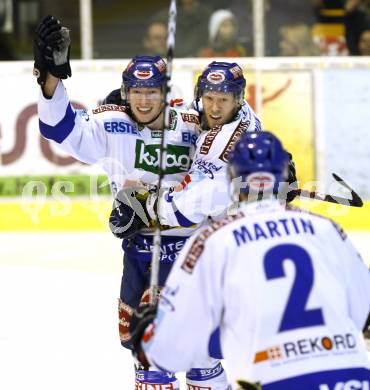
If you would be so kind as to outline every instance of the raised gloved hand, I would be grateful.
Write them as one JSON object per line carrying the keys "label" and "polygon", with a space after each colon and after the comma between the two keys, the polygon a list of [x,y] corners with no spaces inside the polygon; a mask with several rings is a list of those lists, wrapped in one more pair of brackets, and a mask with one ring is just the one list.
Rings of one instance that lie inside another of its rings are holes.
{"label": "raised gloved hand", "polygon": [[[157,305],[145,304],[139,306],[133,313],[130,325],[131,342],[133,347],[133,352],[134,356],[144,367],[148,367],[149,365],[144,352],[141,346],[141,341],[146,338],[150,338],[154,332],[154,325],[153,323],[156,316],[157,310]],[[151,325],[153,327],[150,329],[147,327]]]}
{"label": "raised gloved hand", "polygon": [[69,30],[61,25],[57,19],[49,15],[43,19],[36,29],[33,46],[34,62],[34,74],[37,78],[37,82],[42,86],[45,84],[47,75],[48,72],[57,78],[64,79],[71,75],[71,69],[69,61],[70,53],[70,39]]}
{"label": "raised gloved hand", "polygon": [[130,238],[137,234],[139,230],[149,225],[150,218],[146,210],[145,202],[149,192],[144,191],[142,187],[132,187],[128,188],[125,188],[119,191],[115,199],[113,208],[110,215],[109,224],[110,229],[115,236],[119,238]]}

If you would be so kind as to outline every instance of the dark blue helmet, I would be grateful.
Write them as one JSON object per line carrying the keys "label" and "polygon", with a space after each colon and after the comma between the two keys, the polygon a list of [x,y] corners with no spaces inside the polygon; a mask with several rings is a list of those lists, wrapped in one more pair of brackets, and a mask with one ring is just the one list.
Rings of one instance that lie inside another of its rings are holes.
{"label": "dark blue helmet", "polygon": [[246,85],[246,81],[243,75],[243,72],[241,68],[237,63],[221,62],[214,61],[209,64],[199,77],[197,83],[195,90],[195,96],[196,100],[200,100],[203,91],[234,92],[238,100],[242,101],[244,97],[244,92]]}
{"label": "dark blue helmet", "polygon": [[159,56],[134,56],[122,74],[122,85],[121,92],[123,100],[126,100],[127,93],[129,88],[160,88],[165,86],[167,81],[166,72],[167,67],[165,61]]}
{"label": "dark blue helmet", "polygon": [[288,152],[286,152],[278,138],[270,132],[264,131],[262,132],[248,132],[244,133],[229,156],[229,164],[230,174],[232,178],[241,177],[242,182],[246,184],[246,187],[239,190],[242,192],[257,192],[262,191],[277,194],[279,189],[279,183],[287,181],[288,169],[290,158]]}

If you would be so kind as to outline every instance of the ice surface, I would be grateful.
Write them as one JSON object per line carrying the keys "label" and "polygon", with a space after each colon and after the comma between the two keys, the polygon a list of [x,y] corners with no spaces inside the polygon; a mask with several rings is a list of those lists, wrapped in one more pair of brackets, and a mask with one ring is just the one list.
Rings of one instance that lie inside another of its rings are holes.
{"label": "ice surface", "polygon": [[[134,390],[131,354],[119,346],[117,319],[117,298],[119,294],[122,258],[120,242],[108,233],[87,232],[81,233],[0,233],[0,390]],[[370,233],[352,233],[351,237],[361,253],[367,257],[366,261],[370,264]]]}

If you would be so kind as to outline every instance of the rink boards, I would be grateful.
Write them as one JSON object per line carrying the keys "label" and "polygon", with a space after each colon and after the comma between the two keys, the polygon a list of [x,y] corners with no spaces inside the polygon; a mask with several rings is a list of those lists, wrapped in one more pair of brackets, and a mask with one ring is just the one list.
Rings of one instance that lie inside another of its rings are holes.
{"label": "rink boards", "polygon": [[[108,227],[107,222],[111,208],[112,200],[108,197],[99,197],[94,199],[78,199],[65,201],[49,200],[35,201],[37,200],[26,200],[19,198],[0,200],[0,231],[67,231],[71,230],[76,231],[108,231]],[[325,202],[310,200],[302,200],[300,201],[294,201],[294,205],[300,206],[304,209],[322,215],[332,218],[342,226],[345,230],[359,230],[370,231],[370,202],[366,202],[362,208],[348,207]]]}

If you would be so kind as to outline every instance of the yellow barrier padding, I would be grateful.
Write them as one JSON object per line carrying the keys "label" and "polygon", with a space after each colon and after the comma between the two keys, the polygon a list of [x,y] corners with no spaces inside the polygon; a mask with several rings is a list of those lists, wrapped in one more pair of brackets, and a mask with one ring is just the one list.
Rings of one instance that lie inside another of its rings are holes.
{"label": "yellow barrier padding", "polygon": [[[111,208],[111,200],[103,199],[105,200],[73,200],[66,202],[60,202],[53,200],[48,200],[44,202],[9,201],[5,202],[0,202],[0,231],[63,231],[82,230],[101,231],[108,230],[108,219]],[[349,207],[325,202],[310,200],[293,201],[295,205],[309,211],[331,218],[337,222],[346,230],[370,230],[370,202],[366,202],[362,208]]]}
{"label": "yellow barrier padding", "polygon": [[47,200],[42,202],[28,201],[16,201],[0,202],[0,230],[5,231],[19,231],[23,230],[32,231],[59,231],[82,230],[108,230],[108,220],[112,204],[111,200],[103,199],[98,200],[72,200],[64,202],[53,200]]}
{"label": "yellow barrier padding", "polygon": [[293,204],[303,209],[332,219],[338,223],[346,230],[370,230],[370,202],[364,202],[364,206],[360,208],[345,206],[327,202],[306,199],[302,200],[294,201]]}

